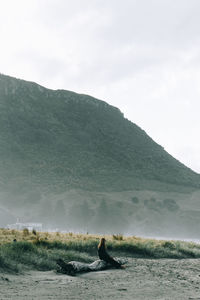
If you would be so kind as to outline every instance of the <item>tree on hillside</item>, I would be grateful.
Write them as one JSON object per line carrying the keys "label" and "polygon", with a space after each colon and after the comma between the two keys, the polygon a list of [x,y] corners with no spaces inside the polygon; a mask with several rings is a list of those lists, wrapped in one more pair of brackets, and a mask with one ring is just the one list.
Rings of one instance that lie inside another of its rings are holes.
{"label": "tree on hillside", "polygon": [[174,212],[178,211],[179,209],[179,207],[175,200],[171,199],[164,199],[163,202],[164,207],[168,209],[169,211]]}

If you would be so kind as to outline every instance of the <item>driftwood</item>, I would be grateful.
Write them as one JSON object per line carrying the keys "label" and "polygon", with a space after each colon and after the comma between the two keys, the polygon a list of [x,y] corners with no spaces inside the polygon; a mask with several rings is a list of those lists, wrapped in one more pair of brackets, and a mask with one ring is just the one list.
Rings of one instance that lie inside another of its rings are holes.
{"label": "driftwood", "polygon": [[[88,264],[89,263],[84,263],[76,261],[71,261],[67,263],[62,260],[61,258],[56,261],[56,262],[59,266],[59,268],[58,272],[73,276],[77,273],[89,272],[94,271],[99,271],[111,268],[113,268],[113,266],[102,260],[97,260],[92,263]],[[124,264],[126,262],[118,259],[118,261],[122,264]]]}

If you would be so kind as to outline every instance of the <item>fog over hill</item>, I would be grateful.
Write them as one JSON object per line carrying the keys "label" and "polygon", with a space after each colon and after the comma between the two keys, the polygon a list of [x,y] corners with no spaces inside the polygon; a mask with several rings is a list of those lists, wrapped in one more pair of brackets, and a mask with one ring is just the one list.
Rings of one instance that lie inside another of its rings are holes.
{"label": "fog over hill", "polygon": [[[101,209],[109,203],[118,207],[116,216],[121,214],[118,206],[123,206],[126,201],[120,200],[120,193],[131,191],[143,192],[145,190],[162,193],[171,192],[180,193],[197,190],[200,186],[200,176],[182,164],[165,151],[162,146],[157,144],[139,127],[125,118],[120,110],[102,101],[86,95],[77,94],[66,90],[51,90],[34,83],[21,80],[0,74],[0,171],[1,205],[15,211],[16,216],[26,216],[26,220],[40,220],[49,224],[53,218],[55,227],[60,222],[64,228],[66,222],[69,210],[73,211],[78,220],[82,212],[85,208],[85,215],[97,221],[94,217],[94,211],[102,205]],[[119,193],[114,202],[113,193]],[[70,222],[75,227],[74,217]],[[61,216],[63,209],[65,213]]]}

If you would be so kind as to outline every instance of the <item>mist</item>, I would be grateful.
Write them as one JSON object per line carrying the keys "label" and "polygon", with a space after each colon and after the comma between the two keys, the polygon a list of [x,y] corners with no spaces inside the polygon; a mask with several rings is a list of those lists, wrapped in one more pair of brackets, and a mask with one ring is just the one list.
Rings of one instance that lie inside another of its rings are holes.
{"label": "mist", "polygon": [[169,192],[141,191],[126,191],[109,193],[97,192],[99,193],[78,191],[73,190],[62,194],[45,196],[38,192],[28,194],[28,199],[25,195],[23,200],[20,194],[20,199],[16,197],[9,195],[5,202],[1,201],[0,217],[0,227],[15,229],[20,228],[11,226],[21,223],[21,229],[28,226],[27,223],[42,223],[41,231],[54,231],[69,232],[89,234],[136,236],[176,239],[198,239],[199,235],[200,225],[198,225],[200,214],[195,208],[199,200],[200,192],[185,193]]}

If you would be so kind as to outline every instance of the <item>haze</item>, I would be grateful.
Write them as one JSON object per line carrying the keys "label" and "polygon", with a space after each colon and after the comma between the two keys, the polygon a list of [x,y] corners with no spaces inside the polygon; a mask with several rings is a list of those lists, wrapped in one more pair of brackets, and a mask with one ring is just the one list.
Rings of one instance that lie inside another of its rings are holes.
{"label": "haze", "polygon": [[8,75],[33,81],[50,88],[57,89],[65,89],[92,95],[120,108],[126,117],[144,129],[153,139],[164,147],[168,152],[195,171],[200,172],[200,152],[199,133],[200,125],[199,114],[200,106],[199,102],[200,90],[199,86],[200,70],[200,22],[199,18],[200,4],[199,0],[154,0],[142,0],[138,1],[130,0],[83,0],[42,0],[17,0],[0,0],[0,33],[1,39],[0,72]]}

